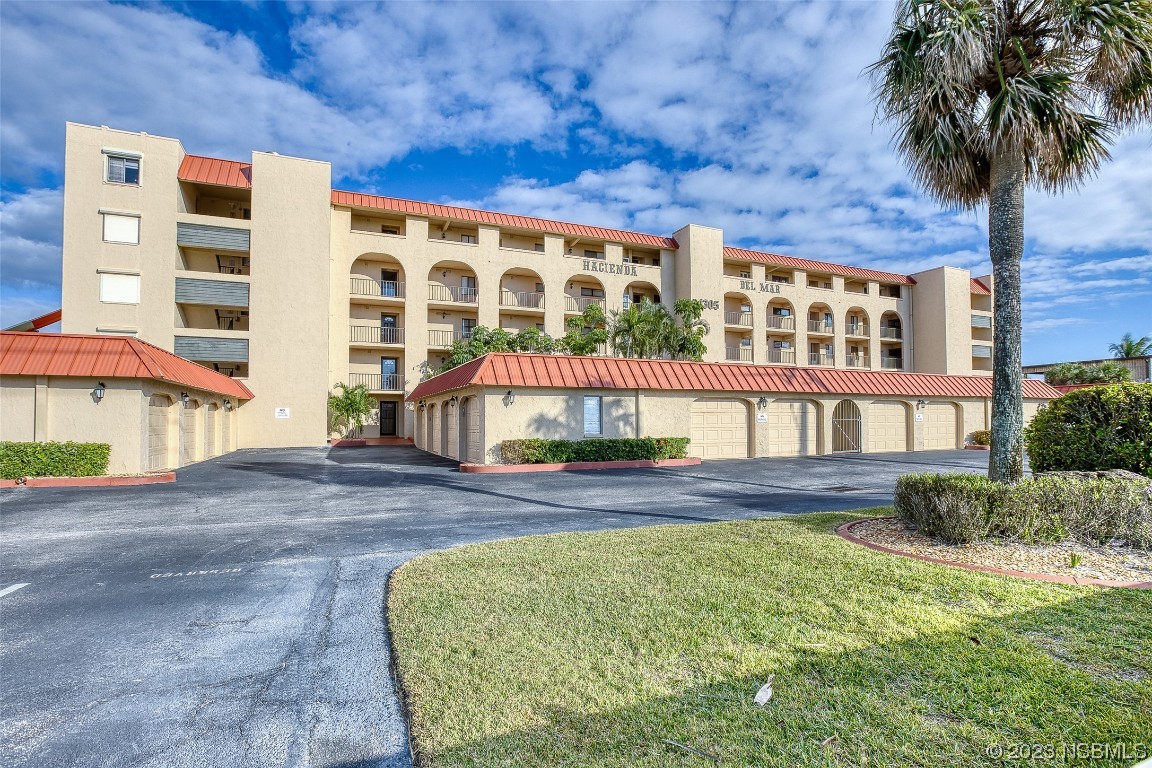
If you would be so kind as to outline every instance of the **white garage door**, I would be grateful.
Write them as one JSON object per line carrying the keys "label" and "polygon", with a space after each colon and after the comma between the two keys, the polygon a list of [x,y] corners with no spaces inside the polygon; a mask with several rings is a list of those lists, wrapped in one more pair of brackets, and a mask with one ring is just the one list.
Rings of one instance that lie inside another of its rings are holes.
{"label": "white garage door", "polygon": [[194,462],[196,457],[196,419],[198,411],[195,401],[190,401],[183,406],[182,415],[182,464],[186,465]]}
{"label": "white garage door", "polygon": [[873,402],[868,406],[867,435],[867,451],[872,452],[903,451],[907,449],[906,430],[906,410],[903,404],[896,402]]}
{"label": "white garage door", "polygon": [[815,404],[805,401],[784,401],[773,401],[769,407],[769,454],[773,456],[794,456],[815,455],[817,451],[817,413]]}
{"label": "white garage door", "polygon": [[149,401],[148,414],[148,470],[162,470],[168,468],[168,455],[167,422],[169,401],[166,397],[158,396],[152,396]]}
{"label": "white garage door", "polygon": [[742,400],[697,400],[691,406],[691,439],[689,450],[691,456],[707,459],[721,459],[748,458],[748,407]]}
{"label": "white garage door", "polygon": [[951,404],[943,403],[930,403],[922,411],[924,416],[923,429],[923,450],[948,449],[953,449],[957,448],[956,409]]}

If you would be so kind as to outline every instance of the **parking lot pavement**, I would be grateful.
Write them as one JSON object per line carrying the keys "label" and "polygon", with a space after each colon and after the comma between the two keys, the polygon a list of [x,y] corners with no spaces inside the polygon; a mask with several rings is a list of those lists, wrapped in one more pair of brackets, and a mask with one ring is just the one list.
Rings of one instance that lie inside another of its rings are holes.
{"label": "parking lot pavement", "polygon": [[507,475],[461,475],[453,464],[405,447],[244,451],[180,470],[176,484],[101,489],[20,489],[0,491],[0,689],[0,747],[13,766],[408,766],[407,735],[392,685],[383,602],[389,572],[418,554],[467,543],[530,534],[673,523],[697,523],[889,504],[896,476],[913,470],[984,471],[987,454],[961,451],[711,462],[683,469]]}

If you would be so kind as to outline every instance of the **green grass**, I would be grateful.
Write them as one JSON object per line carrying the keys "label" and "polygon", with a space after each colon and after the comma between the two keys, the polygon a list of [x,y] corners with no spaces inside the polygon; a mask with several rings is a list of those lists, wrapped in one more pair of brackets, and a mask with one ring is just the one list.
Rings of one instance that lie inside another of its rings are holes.
{"label": "green grass", "polygon": [[[958,766],[1026,764],[985,757],[989,745],[1090,742],[1152,745],[1152,592],[1070,587],[967,572],[867,550],[838,538],[832,529],[850,515],[822,514],[771,520],[534,537],[472,546],[418,558],[397,570],[389,587],[389,621],[418,757],[422,766],[707,766],[711,761],[662,742],[669,739],[719,757],[723,766]],[[756,690],[774,672],[776,694],[765,708],[751,703]],[[1129,765],[1135,761],[1034,761],[1031,765]]]}

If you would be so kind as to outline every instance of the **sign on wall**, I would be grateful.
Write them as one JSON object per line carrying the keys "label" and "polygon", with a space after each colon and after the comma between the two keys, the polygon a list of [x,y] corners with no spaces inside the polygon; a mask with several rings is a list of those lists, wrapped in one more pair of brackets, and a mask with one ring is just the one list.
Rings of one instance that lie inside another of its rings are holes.
{"label": "sign on wall", "polygon": [[290,409],[286,407],[278,407],[280,408],[275,408],[274,415],[276,419],[290,419]]}

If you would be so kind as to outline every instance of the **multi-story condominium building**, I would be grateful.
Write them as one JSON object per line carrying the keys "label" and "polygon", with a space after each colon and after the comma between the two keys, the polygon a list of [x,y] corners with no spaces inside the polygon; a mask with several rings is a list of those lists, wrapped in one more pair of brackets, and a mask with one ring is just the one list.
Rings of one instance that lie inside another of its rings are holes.
{"label": "multi-story condominium building", "polygon": [[247,162],[188,155],[177,139],[71,124],[67,125],[62,330],[66,333],[129,334],[243,381],[258,398],[239,412],[239,446],[322,445],[328,437],[326,395],[338,381],[367,385],[381,406],[370,435],[412,435],[415,417],[404,396],[442,362],[449,346],[478,325],[516,330],[529,327],[562,336],[566,320],[594,302],[611,311],[645,299],[667,303],[686,297],[702,300],[708,325],[706,362],[969,375],[991,371],[991,280],[950,266],[904,275],[724,246],[722,230],[690,223],[668,237],[332,189],[330,164],[255,151]]}

